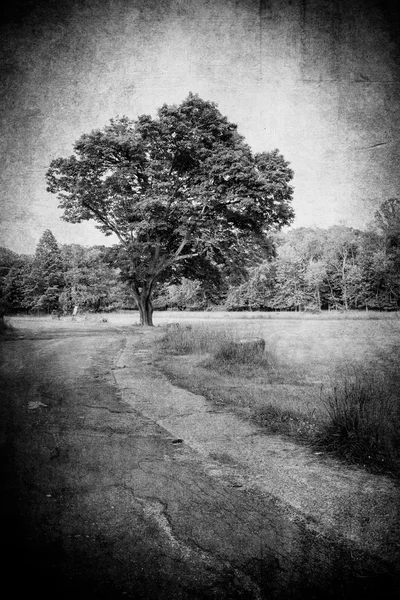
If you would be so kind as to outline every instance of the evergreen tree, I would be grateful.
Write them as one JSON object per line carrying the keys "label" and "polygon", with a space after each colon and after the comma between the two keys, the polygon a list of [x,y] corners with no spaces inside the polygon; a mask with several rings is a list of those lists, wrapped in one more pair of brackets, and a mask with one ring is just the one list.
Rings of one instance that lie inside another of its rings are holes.
{"label": "evergreen tree", "polygon": [[19,256],[10,269],[4,279],[4,297],[7,310],[13,312],[30,309],[31,304],[30,290],[31,288],[31,281],[30,277],[32,266],[32,256]]}
{"label": "evergreen tree", "polygon": [[29,289],[27,290],[28,302],[32,308],[36,308],[50,312],[59,308],[59,299],[64,287],[63,263],[61,253],[56,240],[54,236],[50,230],[46,230],[40,239],[37,246],[29,278]]}
{"label": "evergreen tree", "polygon": [[9,272],[12,268],[15,263],[18,259],[18,255],[6,248],[0,246],[0,315],[3,316],[7,312],[8,306],[5,287],[6,287],[6,278]]}

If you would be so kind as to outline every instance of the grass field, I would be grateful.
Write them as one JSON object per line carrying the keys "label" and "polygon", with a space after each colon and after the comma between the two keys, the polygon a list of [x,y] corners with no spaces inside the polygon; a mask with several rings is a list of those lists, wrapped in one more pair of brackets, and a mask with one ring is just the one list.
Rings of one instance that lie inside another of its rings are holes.
{"label": "grass field", "polygon": [[[175,383],[205,396],[219,406],[228,406],[261,425],[270,433],[286,435],[308,444],[318,444],[322,449],[332,451],[349,461],[365,464],[369,468],[395,473],[400,472],[400,400],[400,319],[395,315],[384,316],[367,313],[335,314],[330,318],[326,315],[277,314],[231,313],[176,313],[172,316],[165,312],[159,320],[178,323],[179,327],[169,327],[160,348],[158,365]],[[224,360],[222,349],[234,340],[262,337],[266,343],[265,352],[253,360]]]}

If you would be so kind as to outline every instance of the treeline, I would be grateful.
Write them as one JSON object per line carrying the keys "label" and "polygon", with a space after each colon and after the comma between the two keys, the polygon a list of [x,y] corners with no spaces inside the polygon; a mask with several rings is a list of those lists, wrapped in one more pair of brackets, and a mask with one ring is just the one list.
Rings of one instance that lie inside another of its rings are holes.
{"label": "treeline", "polygon": [[[228,310],[273,310],[306,311],[363,309],[400,310],[400,200],[391,199],[384,202],[376,214],[373,222],[364,232],[338,224],[328,229],[302,228],[272,235],[269,254],[262,262],[244,269],[221,272],[216,281],[204,274],[201,279],[176,278],[174,283],[165,283],[159,287],[154,300],[155,309],[206,310],[217,308]],[[76,305],[87,311],[107,311],[135,307],[127,282],[115,261],[115,252],[101,245],[89,248],[78,245],[58,245],[52,233],[47,230],[39,242],[34,256],[20,256],[5,248],[0,249],[0,282],[1,304],[8,312],[33,311],[70,313]]]}
{"label": "treeline", "polygon": [[[334,226],[327,229],[313,228],[300,228],[272,236],[272,255],[256,266],[247,269],[247,275],[244,281],[237,283],[224,280],[226,287],[221,299],[216,302],[227,310],[258,310],[293,311],[348,310],[355,309],[400,310],[400,201],[396,197],[383,202],[366,232],[341,225]],[[199,281],[183,280],[182,284],[166,287],[158,300],[159,304],[183,309],[194,308],[207,308],[210,302],[203,284]]]}
{"label": "treeline", "polygon": [[113,310],[122,308],[129,299],[127,286],[120,279],[119,270],[108,263],[106,259],[108,249],[102,246],[86,247],[74,244],[59,246],[51,231],[46,230],[40,240],[34,256],[18,255],[5,248],[0,248],[0,286],[2,311],[10,313],[23,312],[50,313],[54,311],[67,314],[73,311],[74,306],[79,306],[81,310],[96,312]]}
{"label": "treeline", "polygon": [[225,303],[227,310],[306,310],[310,311],[364,309],[398,310],[400,306],[400,236],[395,244],[386,237],[372,230],[360,231],[343,226],[335,226],[328,229],[317,229],[301,228],[276,237],[276,256],[249,271],[249,280],[229,290]]}

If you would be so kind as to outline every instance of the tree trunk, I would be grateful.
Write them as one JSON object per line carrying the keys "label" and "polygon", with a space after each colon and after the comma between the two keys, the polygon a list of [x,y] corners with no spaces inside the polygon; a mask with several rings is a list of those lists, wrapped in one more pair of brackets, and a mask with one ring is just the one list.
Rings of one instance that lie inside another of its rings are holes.
{"label": "tree trunk", "polygon": [[153,326],[153,322],[152,318],[153,312],[153,308],[151,300],[150,295],[141,295],[139,299],[137,299],[137,304],[139,309],[140,321],[140,325],[145,326]]}
{"label": "tree trunk", "polygon": [[345,268],[346,270],[346,257],[344,254],[342,264],[342,296],[344,303],[344,307],[347,312],[348,309],[348,301],[347,286]]}
{"label": "tree trunk", "polygon": [[321,298],[320,290],[318,287],[317,290],[317,302],[318,310],[321,311],[321,305],[322,307]]}

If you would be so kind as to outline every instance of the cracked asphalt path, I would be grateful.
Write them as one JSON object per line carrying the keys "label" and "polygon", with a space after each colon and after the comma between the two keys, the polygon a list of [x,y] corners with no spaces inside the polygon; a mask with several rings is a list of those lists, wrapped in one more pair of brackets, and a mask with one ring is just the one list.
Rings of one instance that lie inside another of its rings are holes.
{"label": "cracked asphalt path", "polygon": [[311,528],[292,508],[254,486],[243,485],[234,461],[224,453],[204,456],[197,448],[179,440],[171,428],[148,409],[143,374],[148,378],[148,390],[158,377],[151,361],[151,335],[138,328],[115,327],[109,324],[56,324],[52,328],[24,330],[1,344],[1,370],[3,397],[1,404],[1,431],[3,502],[2,518],[4,569],[3,588],[11,599],[40,593],[41,598],[95,598],[180,599],[349,598],[361,593],[365,597],[394,598],[398,587],[398,574],[391,563]]}

